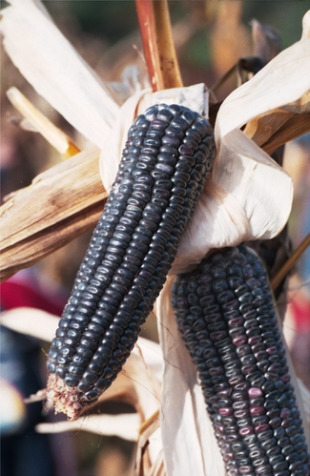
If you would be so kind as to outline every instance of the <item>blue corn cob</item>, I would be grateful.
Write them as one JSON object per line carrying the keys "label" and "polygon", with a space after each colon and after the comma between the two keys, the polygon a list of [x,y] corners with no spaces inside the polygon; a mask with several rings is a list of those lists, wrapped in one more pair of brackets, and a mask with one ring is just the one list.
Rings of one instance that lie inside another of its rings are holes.
{"label": "blue corn cob", "polygon": [[152,309],[153,304],[163,285],[176,253],[181,236],[188,223],[213,163],[215,154],[213,134],[210,124],[203,117],[187,108],[176,105],[168,106],[163,104],[149,108],[144,115],[139,116],[130,129],[117,177],[76,278],[71,296],[65,308],[49,352],[48,363],[49,377],[46,396],[56,410],[64,412],[71,418],[76,418],[87,404],[95,402],[103,391],[108,388],[124,364],[138,336],[142,324]]}
{"label": "blue corn cob", "polygon": [[198,372],[206,404],[225,464],[228,476],[246,475],[251,476],[309,476],[309,459],[301,420],[289,374],[285,350],[265,269],[261,261],[255,253],[244,245],[220,250],[206,258],[193,272],[181,275],[175,280],[172,299],[179,329]]}

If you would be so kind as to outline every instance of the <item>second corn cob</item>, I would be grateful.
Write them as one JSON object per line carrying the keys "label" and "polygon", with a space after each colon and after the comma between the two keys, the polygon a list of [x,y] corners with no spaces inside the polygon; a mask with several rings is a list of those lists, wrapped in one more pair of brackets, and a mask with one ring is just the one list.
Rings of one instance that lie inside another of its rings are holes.
{"label": "second corn cob", "polygon": [[197,368],[205,400],[227,471],[228,476],[240,475],[255,476],[309,476],[309,457],[293,387],[290,382],[289,369],[266,272],[258,256],[250,249],[242,245],[238,247],[217,251],[204,260],[195,271],[179,276],[174,283],[173,302],[180,332]]}
{"label": "second corn cob", "polygon": [[88,250],[77,275],[69,302],[65,308],[49,352],[48,366],[49,376],[47,391],[48,402],[72,418],[77,418],[84,406],[97,400],[98,396],[109,386],[123,365],[138,336],[140,329],[162,287],[175,256],[180,238],[190,218],[212,166],[215,155],[213,133],[208,121],[198,114],[184,107],[176,105],[158,105],[148,109],[144,115],[140,115],[130,129],[115,183],[98,224],[94,231]]}

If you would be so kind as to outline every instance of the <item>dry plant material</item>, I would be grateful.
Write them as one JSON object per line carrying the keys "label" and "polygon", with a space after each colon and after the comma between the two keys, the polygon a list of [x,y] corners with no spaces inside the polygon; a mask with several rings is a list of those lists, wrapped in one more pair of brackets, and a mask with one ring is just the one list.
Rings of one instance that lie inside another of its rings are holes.
{"label": "dry plant material", "polygon": [[[28,187],[15,192],[0,208],[1,225],[2,229],[1,244],[1,280],[6,279],[20,269],[30,266],[43,257],[61,247],[83,232],[87,230],[97,222],[102,210],[107,194],[102,185],[98,171],[98,150],[93,148],[80,153],[36,177],[35,181]],[[65,186],[66,194],[63,193]]]}
{"label": "dry plant material", "polygon": [[206,410],[200,383],[198,382],[196,370],[179,332],[171,303],[171,291],[174,278],[170,276],[156,304],[156,313],[159,323],[159,331],[160,343],[164,357],[164,369],[162,381],[161,404],[161,431],[165,465],[167,474],[175,476],[182,474],[213,475],[225,476],[225,469],[221,455],[214,433],[211,422]]}
{"label": "dry plant material", "polygon": [[244,132],[249,137],[257,144],[269,154],[271,154],[284,144],[310,131],[310,97],[308,91],[297,103],[270,111],[249,121],[246,126]]}
{"label": "dry plant material", "polygon": [[[115,164],[119,162],[119,146],[122,142],[121,136],[115,138],[118,147],[108,149],[106,141],[111,129],[112,119],[123,112],[114,103],[108,100],[104,103],[107,95],[104,90],[99,92],[96,82],[92,87],[94,78],[89,79],[89,71],[85,72],[85,65],[59,32],[46,16],[46,12],[28,0],[20,3],[13,0],[12,6],[4,10],[1,25],[5,40],[5,47],[21,71],[37,90],[44,94],[51,104],[57,108],[60,94],[63,99],[60,111],[88,139],[102,148],[100,164],[106,171],[115,170]],[[228,180],[223,180],[223,174],[217,174],[215,191],[209,207],[202,205],[195,221],[197,225],[202,221],[208,230],[213,227],[221,232],[212,235],[208,234],[208,246],[202,249],[200,254],[201,259],[210,247],[231,246],[245,239],[267,238],[279,232],[283,227],[289,213],[292,196],[292,190],[282,170],[278,169],[277,178],[270,176],[270,181],[277,184],[277,189],[273,186],[264,190],[266,208],[259,206],[254,193],[246,194],[246,186],[251,191],[252,179],[257,186],[262,182],[255,172],[246,177],[239,173],[252,155],[253,141],[248,141],[244,158],[230,170],[230,180],[240,192],[237,196],[226,190]],[[238,128],[249,121],[253,117],[300,97],[310,86],[306,75],[299,75],[300,68],[307,68],[307,42],[306,38],[282,53],[269,64],[268,74],[262,74],[259,82],[252,83],[253,79],[236,91],[226,99],[220,109],[216,127],[217,140],[225,146],[219,148],[217,163],[222,165],[227,150],[235,143],[234,135]],[[2,261],[3,276],[9,276],[10,258],[23,244],[15,241],[10,251]],[[29,255],[39,259],[44,250],[34,252],[29,246],[24,249],[20,268],[34,262]],[[10,207],[10,214],[29,216],[29,231],[32,227],[31,213],[20,205],[15,212],[15,203],[12,199],[4,208]],[[46,42],[54,48],[60,62],[46,63],[46,52],[39,47]],[[27,48],[20,48],[21,42],[16,42],[15,21],[28,27],[19,32],[21,36],[31,36],[27,41]],[[41,210],[42,236],[51,230],[43,228],[45,212],[50,205],[42,194],[41,199]],[[53,86],[59,77],[58,72],[65,59],[69,80]],[[267,180],[273,167],[269,157],[263,154],[265,165],[264,176]],[[126,111],[134,120],[136,113],[137,102],[133,102],[129,99]],[[57,233],[50,234],[50,252],[57,248],[59,244]],[[180,88],[178,98],[185,98],[184,106],[193,88]],[[62,192],[65,201],[71,201],[70,191],[63,181]],[[191,245],[189,239],[193,239],[197,236],[195,228],[183,241],[189,249]],[[76,108],[73,112],[71,95],[80,97]],[[192,246],[194,258],[201,243],[194,240]],[[270,203],[279,207],[271,215],[269,208]],[[100,117],[92,111],[95,102],[98,107]],[[286,65],[286,75],[280,75],[282,64]],[[15,220],[16,229],[13,233],[19,234],[19,220]],[[32,190],[28,188],[29,197],[25,201],[29,207]],[[25,56],[37,58],[35,65]],[[140,92],[140,99],[143,95],[150,95],[149,91]],[[200,236],[207,236],[202,225]],[[227,107],[233,100],[233,107],[231,111]],[[245,145],[246,139],[243,135],[239,137]],[[255,155],[262,153],[261,149],[256,148]],[[81,82],[78,78],[88,78],[85,83]],[[235,160],[239,157],[237,149],[234,153]],[[230,136],[231,140],[227,142],[228,132],[233,132]],[[51,71],[51,64],[57,65],[56,69]],[[58,175],[59,187],[63,178]],[[80,84],[88,84],[82,91]],[[86,88],[91,97],[91,103],[86,93]],[[233,210],[237,210],[237,214],[229,215]],[[158,96],[157,101],[167,102]],[[40,26],[44,24],[44,35]],[[97,194],[97,189],[93,187],[93,193]],[[40,64],[40,76],[37,68]],[[202,114],[208,114],[205,108]],[[73,54],[71,61],[69,51]],[[13,270],[20,269],[15,265]],[[240,187],[236,185],[240,181]]]}
{"label": "dry plant material", "polygon": [[[24,1],[16,0],[10,0],[8,7],[2,10],[0,29],[3,35],[3,43],[6,50],[25,78],[34,88],[56,110],[78,131],[82,134],[88,129],[88,136],[93,144],[100,148],[104,146],[118,113],[118,106],[111,98],[104,83],[95,74],[56,27],[42,3],[29,0]],[[16,35],[16,23],[18,27],[19,35]],[[59,86],[60,77],[64,87]],[[91,94],[85,93],[91,90]]]}
{"label": "dry plant material", "polygon": [[280,269],[272,279],[271,282],[271,286],[273,290],[276,290],[284,278],[288,275],[290,271],[296,263],[303,253],[310,245],[310,235],[309,233],[295,250],[286,262]]}
{"label": "dry plant material", "polygon": [[212,64],[218,76],[222,76],[241,56],[251,53],[245,50],[249,44],[250,35],[245,26],[241,23],[242,7],[242,2],[239,0],[237,1],[206,2],[207,15],[209,10],[213,8],[213,14],[215,21],[211,31],[211,38]]}
{"label": "dry plant material", "polygon": [[155,1],[147,0],[136,0],[136,7],[141,33],[145,59],[152,88],[155,91],[171,88],[180,87],[183,85],[180,72],[174,44],[172,36],[171,25],[167,0],[159,0]]}
{"label": "dry plant material", "polygon": [[15,87],[11,87],[7,92],[7,96],[12,104],[24,117],[31,125],[33,129],[41,134],[51,145],[55,147],[64,158],[68,158],[76,154],[80,151],[78,147],[71,138],[70,138],[61,130],[57,127],[47,118]]}
{"label": "dry plant material", "polygon": [[279,32],[272,27],[268,25],[264,25],[255,19],[251,21],[252,34],[253,46],[253,52],[254,56],[260,58],[264,65],[266,64],[272,59],[279,54],[282,48],[281,42],[281,38]]}

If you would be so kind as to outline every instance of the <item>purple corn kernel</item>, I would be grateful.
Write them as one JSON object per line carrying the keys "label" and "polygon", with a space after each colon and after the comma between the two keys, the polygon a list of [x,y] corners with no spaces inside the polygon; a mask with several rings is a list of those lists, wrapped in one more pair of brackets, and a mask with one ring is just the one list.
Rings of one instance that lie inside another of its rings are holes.
{"label": "purple corn kernel", "polygon": [[265,409],[263,407],[259,406],[253,406],[255,407],[250,407],[250,413],[252,416],[259,415],[263,415],[265,413]]}
{"label": "purple corn kernel", "polygon": [[257,387],[252,387],[248,389],[248,394],[250,398],[255,398],[263,396],[263,393],[261,389]]}

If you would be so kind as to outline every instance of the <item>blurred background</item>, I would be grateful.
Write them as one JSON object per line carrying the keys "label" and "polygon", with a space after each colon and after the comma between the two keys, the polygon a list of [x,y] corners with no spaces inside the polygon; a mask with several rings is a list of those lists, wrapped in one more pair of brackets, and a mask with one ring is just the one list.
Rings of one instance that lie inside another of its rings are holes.
{"label": "blurred background", "polygon": [[[132,465],[133,444],[121,440],[85,433],[66,433],[50,437],[35,434],[34,426],[46,418],[42,416],[41,403],[23,406],[23,397],[35,392],[45,384],[44,347],[42,343],[2,328],[1,337],[1,375],[3,383],[2,402],[6,395],[16,404],[16,420],[1,422],[2,476],[129,476]],[[306,1],[284,2],[272,1],[178,0],[169,2],[174,39],[185,85],[203,82],[211,88],[240,58],[253,55],[253,39],[251,33],[251,22],[254,18],[264,25],[270,25],[280,33],[282,50],[297,41],[301,34],[301,20],[309,5]],[[109,82],[121,82],[126,67],[135,65],[146,75],[134,1],[112,1],[71,0],[43,2],[59,28],[102,79]],[[1,203],[14,190],[29,185],[35,176],[60,161],[60,157],[41,136],[20,127],[21,118],[7,99],[6,92],[9,87],[16,86],[44,113],[62,129],[74,138],[72,127],[34,92],[11,62],[1,47]],[[21,306],[32,306],[60,315],[71,289],[72,283],[89,241],[91,230],[65,247],[44,259],[31,269],[21,271],[1,285],[1,309],[6,310]],[[285,324],[296,370],[310,390],[310,254],[309,248],[295,267],[289,283],[288,308]],[[310,137],[308,133],[287,147],[284,162],[295,183],[295,199],[289,226],[289,235],[295,248],[310,231]],[[143,329],[143,336],[157,340],[156,321],[149,318]],[[222,100],[237,83],[233,76],[219,91],[218,99]],[[110,413],[121,411],[117,405],[109,404],[104,410]],[[1,8],[7,6],[6,2],[1,1]],[[128,412],[132,408],[121,408]]]}

